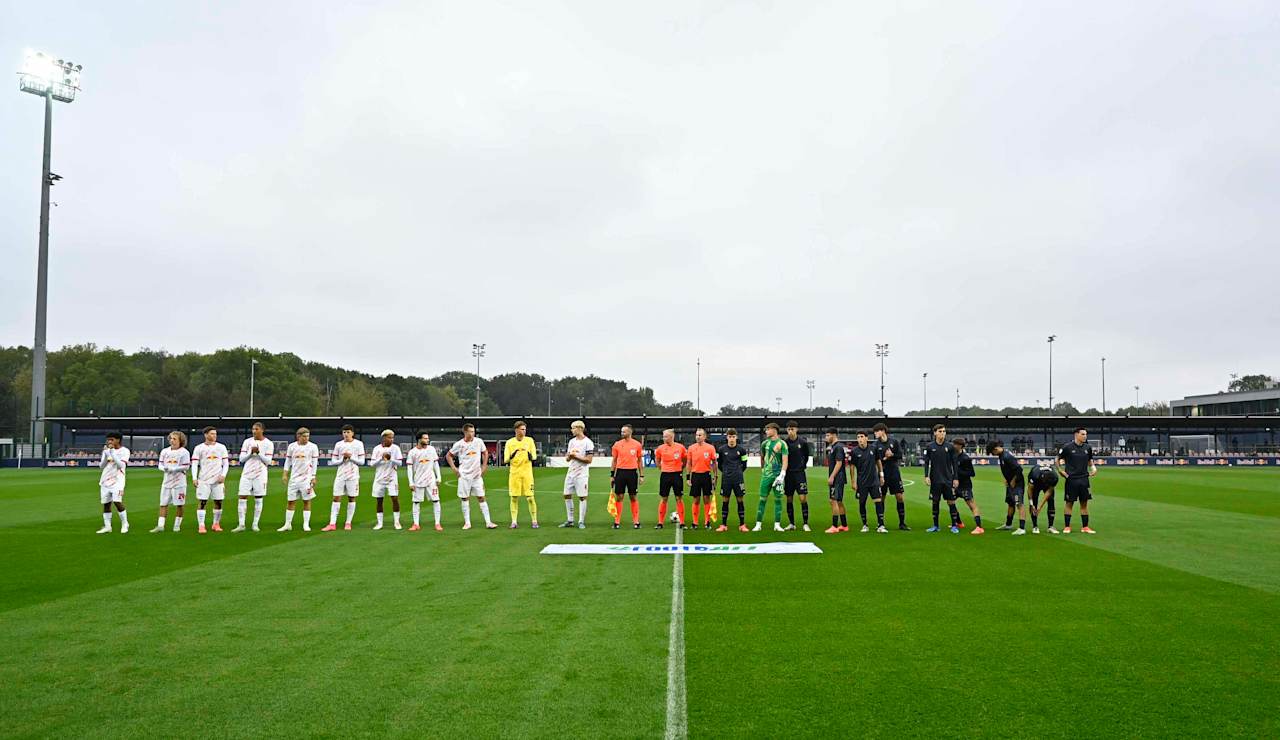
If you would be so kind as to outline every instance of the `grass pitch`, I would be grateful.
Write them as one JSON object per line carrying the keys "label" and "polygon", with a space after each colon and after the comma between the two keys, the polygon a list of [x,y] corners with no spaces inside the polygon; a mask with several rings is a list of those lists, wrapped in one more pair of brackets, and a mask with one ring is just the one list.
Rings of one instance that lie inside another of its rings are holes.
{"label": "grass pitch", "polygon": [[[656,737],[665,731],[672,564],[671,556],[538,556],[544,543],[670,543],[674,530],[654,531],[656,473],[642,495],[645,530],[611,531],[605,505],[606,472],[594,471],[588,530],[562,530],[561,470],[537,471],[542,530],[509,530],[460,532],[461,516],[448,471],[442,494],[446,532],[371,531],[373,499],[361,495],[354,532],[318,533],[274,533],[283,519],[283,487],[273,477],[262,532],[197,536],[192,505],[180,534],[153,534],[160,475],[131,470],[126,496],[133,531],[101,536],[95,471],[1,471],[0,480],[0,633],[8,639],[0,671],[0,734],[7,736],[285,736]],[[1092,522],[1100,535],[1011,537],[995,530],[1005,511],[997,470],[982,469],[975,483],[988,534],[925,534],[929,513],[923,484],[907,487],[909,533],[824,535],[830,516],[821,472],[811,474],[813,534],[686,533],[686,542],[815,540],[825,554],[801,556],[687,556],[683,559],[688,736],[1276,737],[1280,732],[1280,471],[1265,469],[1103,470],[1096,480]],[[495,521],[509,521],[504,469],[488,478]],[[331,470],[322,472],[313,528],[327,523]],[[235,524],[235,498],[227,498],[226,529]],[[748,520],[754,520],[755,494],[748,494]]]}

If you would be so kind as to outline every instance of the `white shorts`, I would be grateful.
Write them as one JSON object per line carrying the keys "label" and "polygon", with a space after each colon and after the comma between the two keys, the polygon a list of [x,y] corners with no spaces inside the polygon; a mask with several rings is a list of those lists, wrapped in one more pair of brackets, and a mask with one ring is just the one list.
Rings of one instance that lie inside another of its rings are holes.
{"label": "white shorts", "polygon": [[389,482],[382,482],[374,481],[372,488],[372,496],[375,498],[382,498],[385,496],[397,497],[399,495],[398,486],[398,480],[393,480]]}
{"label": "white shorts", "polygon": [[588,485],[589,475],[585,470],[580,472],[571,472],[566,475],[564,486],[564,495],[569,496],[576,492],[579,497],[586,497],[588,492]]}
{"label": "white shorts", "polygon": [[207,500],[212,499],[216,501],[222,501],[225,496],[225,483],[215,483],[213,484],[201,482],[196,486],[196,495],[199,500]]}
{"label": "white shorts", "polygon": [[116,489],[112,488],[100,487],[100,501],[102,504],[117,503],[122,503],[124,491],[123,487]]}
{"label": "white shorts", "polygon": [[438,486],[433,485],[421,487],[415,486],[411,487],[412,497],[413,502],[420,503],[424,501],[429,494],[431,502],[439,502]]}
{"label": "white shorts", "polygon": [[458,498],[467,499],[473,494],[479,497],[485,496],[484,483],[482,478],[472,478],[459,477],[458,482]]}
{"label": "white shorts", "polygon": [[295,501],[300,498],[304,501],[309,501],[315,498],[315,494],[310,481],[301,481],[295,482],[291,479],[287,489],[287,501]]}
{"label": "white shorts", "polygon": [[261,497],[266,495],[266,480],[255,480],[242,477],[239,482],[238,495],[242,497],[252,496],[257,497]]}
{"label": "white shorts", "polygon": [[168,488],[162,487],[160,494],[160,506],[166,506],[170,505],[181,506],[185,505],[186,491],[186,486]]}
{"label": "white shorts", "polygon": [[359,495],[359,477],[347,479],[335,479],[333,490],[334,497],[346,496],[351,497],[355,497]]}

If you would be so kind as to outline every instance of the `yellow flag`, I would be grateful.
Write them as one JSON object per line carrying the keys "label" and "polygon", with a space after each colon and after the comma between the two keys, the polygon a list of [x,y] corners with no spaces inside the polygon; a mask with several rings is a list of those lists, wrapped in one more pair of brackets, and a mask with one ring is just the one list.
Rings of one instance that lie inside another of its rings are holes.
{"label": "yellow flag", "polygon": [[612,487],[609,492],[607,508],[609,515],[617,518],[619,509]]}
{"label": "yellow flag", "polygon": [[709,518],[713,521],[718,521],[718,513],[720,506],[718,492],[713,492],[713,500],[712,509],[709,513]]}

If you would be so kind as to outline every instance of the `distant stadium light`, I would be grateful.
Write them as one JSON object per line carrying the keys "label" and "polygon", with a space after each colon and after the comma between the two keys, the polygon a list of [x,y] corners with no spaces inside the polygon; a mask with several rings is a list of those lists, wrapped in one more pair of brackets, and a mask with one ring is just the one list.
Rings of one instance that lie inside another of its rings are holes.
{"label": "distant stadium light", "polygon": [[20,73],[20,90],[40,96],[48,96],[60,102],[72,103],[79,88],[82,65],[56,58],[43,52],[27,50]]}

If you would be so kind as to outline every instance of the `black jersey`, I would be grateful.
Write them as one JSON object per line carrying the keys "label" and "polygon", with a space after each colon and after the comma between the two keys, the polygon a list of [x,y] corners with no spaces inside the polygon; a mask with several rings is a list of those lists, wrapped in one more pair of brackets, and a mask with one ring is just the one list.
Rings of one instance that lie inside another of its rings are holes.
{"label": "black jersey", "polygon": [[787,446],[788,461],[787,466],[787,474],[796,474],[803,475],[811,454],[811,449],[809,443],[802,438],[798,437],[795,440],[785,439]]}
{"label": "black jersey", "polygon": [[1028,476],[1032,485],[1042,490],[1047,490],[1053,488],[1057,484],[1059,477],[1056,471],[1048,467],[1037,467],[1032,469]]}
{"label": "black jersey", "polygon": [[973,485],[972,481],[976,474],[972,460],[968,453],[963,451],[958,453],[956,463],[958,485],[958,489],[963,490],[972,490]]}
{"label": "black jersey", "polygon": [[1016,457],[1009,450],[1004,450],[999,457],[999,462],[1002,473],[1007,483],[1014,487],[1024,487],[1024,472]]}
{"label": "black jersey", "polygon": [[880,475],[877,465],[878,458],[875,450],[869,446],[865,448],[855,444],[849,451],[850,461],[856,471],[857,490],[866,492],[879,491]]}
{"label": "black jersey", "polygon": [[741,480],[747,465],[748,454],[745,447],[738,445],[731,446],[723,443],[718,449],[718,467],[724,477],[730,479]]}
{"label": "black jersey", "polygon": [[[827,464],[829,476],[833,476],[833,485],[843,485],[847,482],[846,472],[849,462],[845,446],[841,443],[837,442],[828,450],[827,457]],[[836,469],[836,465],[842,463],[838,471]]]}
{"label": "black jersey", "polygon": [[872,443],[882,461],[885,474],[887,478],[898,474],[900,465],[903,459],[903,454],[899,441],[890,437],[882,442],[878,440]]}
{"label": "black jersey", "polygon": [[1078,444],[1073,440],[1062,447],[1058,455],[1058,460],[1062,462],[1068,479],[1080,479],[1089,477],[1089,470],[1093,457],[1093,450],[1089,444]]}
{"label": "black jersey", "polygon": [[956,468],[957,456],[954,448],[950,443],[930,441],[925,447],[923,456],[925,477],[932,483],[944,483],[950,486],[951,482],[957,479],[957,472]]}

